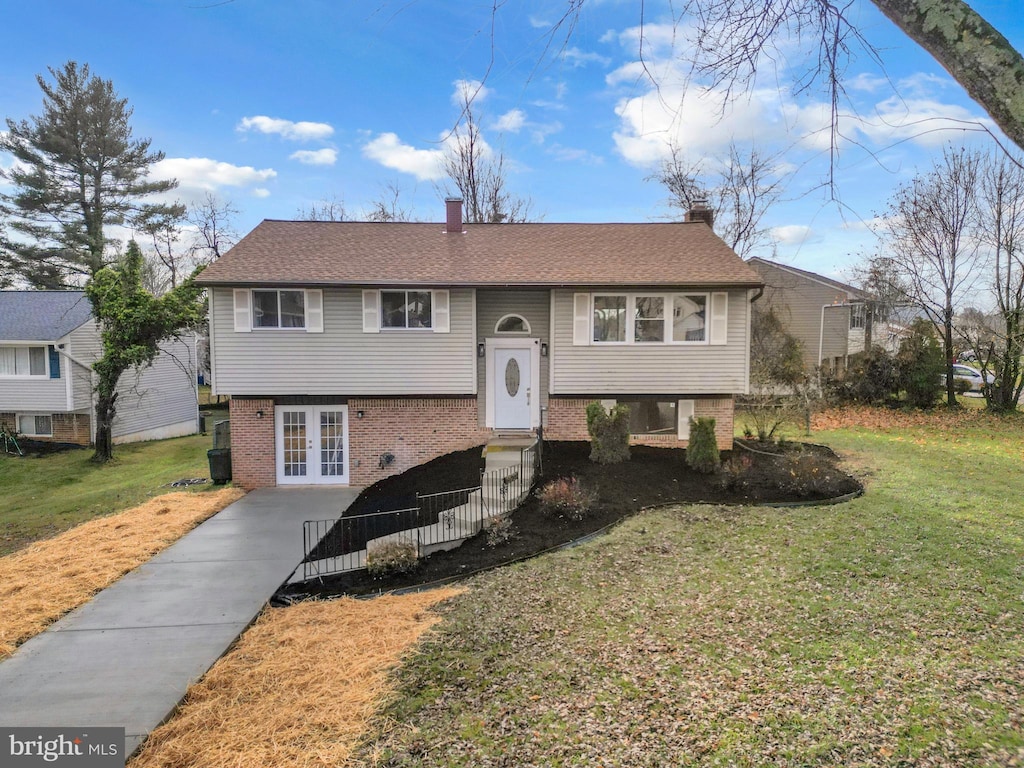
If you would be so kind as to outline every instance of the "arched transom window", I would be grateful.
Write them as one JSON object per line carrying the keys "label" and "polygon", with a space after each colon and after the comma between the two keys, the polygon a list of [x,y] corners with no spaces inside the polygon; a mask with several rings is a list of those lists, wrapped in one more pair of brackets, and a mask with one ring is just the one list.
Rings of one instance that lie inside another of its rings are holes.
{"label": "arched transom window", "polygon": [[495,327],[495,334],[530,334],[530,326],[527,320],[523,316],[516,314],[507,314],[499,319]]}

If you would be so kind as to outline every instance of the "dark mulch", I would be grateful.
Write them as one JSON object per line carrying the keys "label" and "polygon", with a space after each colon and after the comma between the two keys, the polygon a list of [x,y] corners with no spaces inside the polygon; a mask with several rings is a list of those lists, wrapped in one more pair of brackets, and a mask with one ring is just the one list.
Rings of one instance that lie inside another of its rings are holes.
{"label": "dark mulch", "polygon": [[[41,441],[18,437],[18,444],[24,456],[25,457],[40,457],[75,450],[81,450],[83,446],[76,444],[47,441]],[[17,456],[12,444],[9,448],[9,455]],[[0,440],[0,453],[3,453],[3,444]]]}
{"label": "dark mulch", "polygon": [[[375,579],[363,571],[326,577],[319,581],[284,588],[283,593],[293,596],[306,595],[363,594],[396,589],[463,575],[537,554],[604,528],[648,506],[673,502],[702,502],[718,504],[750,504],[824,500],[860,490],[861,484],[837,468],[838,457],[827,447],[790,444],[774,456],[740,450],[722,453],[723,463],[733,460],[735,480],[725,484],[726,471],[712,476],[697,473],[686,467],[684,450],[636,446],[631,449],[631,461],[616,465],[597,465],[589,460],[590,445],[583,442],[545,442],[543,480],[575,476],[598,496],[586,519],[579,522],[544,514],[536,497],[530,497],[512,516],[515,538],[491,547],[484,531],[455,550],[436,553],[424,559],[414,573]],[[361,494],[345,516],[415,506],[415,494],[464,488],[478,483],[482,461],[479,447],[441,458],[371,486]]]}

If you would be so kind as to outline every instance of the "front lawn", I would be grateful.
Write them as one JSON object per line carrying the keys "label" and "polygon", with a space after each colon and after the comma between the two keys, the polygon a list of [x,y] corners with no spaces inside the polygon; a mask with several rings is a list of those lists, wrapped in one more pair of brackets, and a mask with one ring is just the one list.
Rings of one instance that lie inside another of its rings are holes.
{"label": "front lawn", "polygon": [[399,672],[400,693],[362,757],[366,764],[379,766],[762,765],[1015,765],[1024,763],[1024,489],[1022,423],[975,412],[897,419],[890,414],[863,411],[859,420],[832,416],[831,430],[813,436],[846,455],[868,483],[866,496],[836,507],[788,509],[682,506],[634,517],[599,541],[470,580],[471,591],[455,600],[439,630]]}
{"label": "front lawn", "polygon": [[209,476],[206,452],[211,442],[210,436],[197,435],[189,437],[116,446],[114,461],[102,467],[90,462],[91,449],[80,449],[38,457],[17,457],[0,452],[0,556],[11,552],[32,541],[49,537],[87,520],[134,506],[152,496],[170,491],[166,484],[182,478]]}

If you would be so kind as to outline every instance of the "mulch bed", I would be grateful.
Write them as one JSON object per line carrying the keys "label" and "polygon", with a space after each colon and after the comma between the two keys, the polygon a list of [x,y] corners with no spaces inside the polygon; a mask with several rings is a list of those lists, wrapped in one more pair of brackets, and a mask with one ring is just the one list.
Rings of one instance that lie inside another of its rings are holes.
{"label": "mulch bed", "polygon": [[[40,457],[75,450],[80,450],[85,447],[77,444],[49,441],[32,440],[32,439],[18,437],[18,444],[24,457]],[[12,444],[9,448],[8,455],[12,455],[17,456]],[[3,444],[0,440],[0,454],[3,454]]]}
{"label": "mulch bed", "polygon": [[[684,450],[633,446],[630,461],[616,465],[599,465],[589,461],[589,442],[545,442],[542,483],[549,479],[574,476],[595,492],[598,498],[583,522],[545,514],[533,495],[513,514],[514,538],[491,547],[484,531],[453,551],[435,553],[424,559],[413,573],[373,579],[365,570],[325,577],[321,580],[285,587],[279,595],[295,597],[308,595],[366,594],[403,588],[464,575],[534,555],[599,530],[652,505],[679,502],[750,505],[768,503],[826,500],[862,489],[858,482],[838,468],[838,457],[827,447],[792,443],[780,448],[749,444],[758,451],[775,451],[777,456],[738,450],[722,453],[723,464],[736,470],[709,476],[688,469]],[[415,492],[426,493],[465,488],[478,484],[482,461],[479,447],[440,458],[366,488],[347,511],[345,516],[415,506]]]}

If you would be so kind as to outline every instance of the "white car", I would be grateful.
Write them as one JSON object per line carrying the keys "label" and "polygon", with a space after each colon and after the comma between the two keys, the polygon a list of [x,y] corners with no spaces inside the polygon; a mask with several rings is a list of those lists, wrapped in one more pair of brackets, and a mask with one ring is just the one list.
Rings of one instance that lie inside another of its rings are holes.
{"label": "white car", "polygon": [[[984,378],[980,371],[971,366],[960,364],[953,364],[953,375],[955,381],[963,381],[967,383],[967,392],[983,392],[985,383],[991,385],[994,380],[993,374],[986,372]],[[943,388],[946,383],[946,376],[942,374],[941,381]]]}

